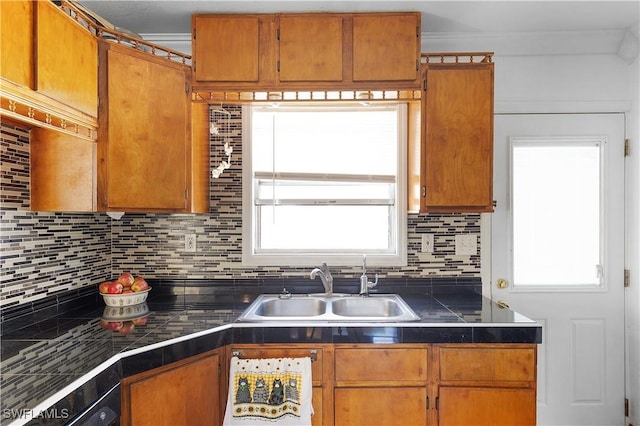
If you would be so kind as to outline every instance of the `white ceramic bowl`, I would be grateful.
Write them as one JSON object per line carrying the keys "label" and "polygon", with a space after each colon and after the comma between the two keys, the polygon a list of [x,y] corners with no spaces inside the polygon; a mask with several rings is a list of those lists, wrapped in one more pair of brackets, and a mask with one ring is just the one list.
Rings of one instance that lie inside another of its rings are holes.
{"label": "white ceramic bowl", "polygon": [[107,306],[112,306],[116,307],[121,306],[127,306],[140,304],[146,301],[149,291],[152,289],[150,288],[144,291],[122,294],[101,294]]}
{"label": "white ceramic bowl", "polygon": [[103,312],[102,319],[106,321],[124,321],[136,319],[149,315],[150,312],[147,303],[141,303],[136,305],[114,306],[106,306]]}

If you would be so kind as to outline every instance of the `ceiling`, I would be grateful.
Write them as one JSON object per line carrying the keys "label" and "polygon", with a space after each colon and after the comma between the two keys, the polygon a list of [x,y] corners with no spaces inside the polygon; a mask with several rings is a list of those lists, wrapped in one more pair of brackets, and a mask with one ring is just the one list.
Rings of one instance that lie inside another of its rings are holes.
{"label": "ceiling", "polygon": [[455,0],[439,1],[394,1],[359,1],[355,0],[339,1],[309,0],[304,1],[238,0],[228,1],[208,0],[131,0],[127,1],[111,0],[79,0],[84,5],[118,27],[142,34],[190,34],[192,13],[264,13],[287,12],[355,12],[396,11],[422,11],[422,32],[427,34],[450,33],[524,33],[570,31],[622,30],[637,28],[640,16],[640,0],[612,1],[526,1],[522,0],[498,1],[459,1]]}

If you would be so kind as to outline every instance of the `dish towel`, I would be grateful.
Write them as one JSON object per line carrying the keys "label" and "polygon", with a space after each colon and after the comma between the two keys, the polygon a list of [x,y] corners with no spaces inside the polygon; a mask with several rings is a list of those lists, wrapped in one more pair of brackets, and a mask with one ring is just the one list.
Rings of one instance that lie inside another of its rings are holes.
{"label": "dish towel", "polygon": [[234,356],[231,360],[229,379],[229,393],[223,425],[247,425],[266,424],[289,425],[311,425],[311,417],[313,413],[312,394],[311,358],[281,358],[259,359],[241,359]]}

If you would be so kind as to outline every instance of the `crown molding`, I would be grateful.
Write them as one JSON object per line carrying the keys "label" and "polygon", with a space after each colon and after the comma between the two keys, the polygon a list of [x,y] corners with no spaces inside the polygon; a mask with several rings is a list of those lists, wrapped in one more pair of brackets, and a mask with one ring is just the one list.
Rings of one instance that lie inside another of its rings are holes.
{"label": "crown molding", "polygon": [[597,31],[574,31],[523,33],[422,33],[422,51],[428,52],[467,51],[491,51],[500,56],[555,55],[606,54],[615,54],[624,36],[625,30],[601,30]]}
{"label": "crown molding", "polygon": [[[616,54],[622,41],[629,30],[600,30],[596,31],[567,31],[524,33],[434,33],[424,32],[421,36],[422,52],[484,51],[490,51],[500,56],[576,55],[587,54]],[[186,53],[191,53],[191,33],[148,33],[141,35],[143,39],[166,47]]]}

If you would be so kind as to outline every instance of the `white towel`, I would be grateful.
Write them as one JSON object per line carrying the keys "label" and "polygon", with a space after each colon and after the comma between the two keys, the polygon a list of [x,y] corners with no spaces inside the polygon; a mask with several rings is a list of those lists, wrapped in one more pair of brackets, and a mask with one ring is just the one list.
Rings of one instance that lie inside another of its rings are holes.
{"label": "white towel", "polygon": [[313,414],[312,395],[311,358],[240,359],[234,356],[231,361],[229,379],[229,392],[223,425],[251,425],[262,424],[295,425],[311,425],[311,415]]}

